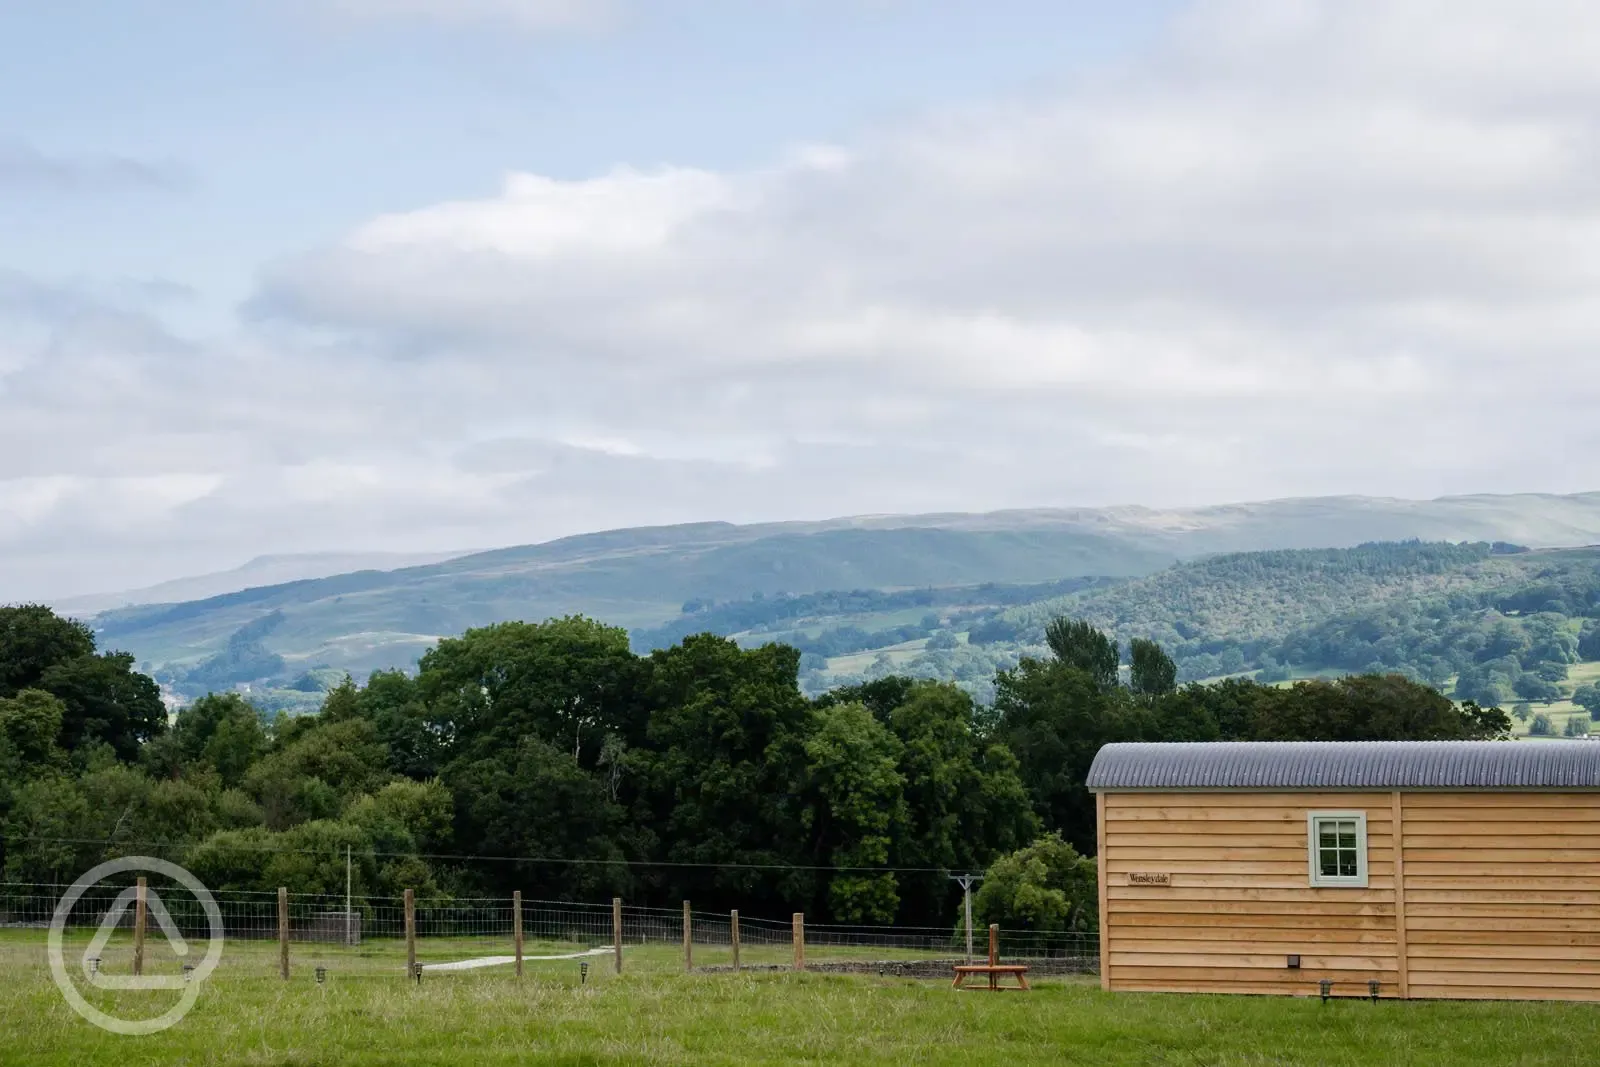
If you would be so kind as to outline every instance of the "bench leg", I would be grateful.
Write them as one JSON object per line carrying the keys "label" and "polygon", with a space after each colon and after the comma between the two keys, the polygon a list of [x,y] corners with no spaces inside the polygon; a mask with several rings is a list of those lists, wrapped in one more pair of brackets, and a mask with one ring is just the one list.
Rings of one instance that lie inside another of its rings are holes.
{"label": "bench leg", "polygon": [[964,976],[966,975],[958,972],[955,976],[952,988],[961,988]]}
{"label": "bench leg", "polygon": [[1019,985],[1018,988],[1024,991],[1029,991],[1031,988],[1025,975],[1019,972],[1017,975]]}

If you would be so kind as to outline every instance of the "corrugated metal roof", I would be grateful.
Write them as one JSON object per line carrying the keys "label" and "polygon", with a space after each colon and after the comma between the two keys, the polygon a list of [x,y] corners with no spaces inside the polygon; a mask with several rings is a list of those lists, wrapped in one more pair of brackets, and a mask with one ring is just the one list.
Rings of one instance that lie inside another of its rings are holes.
{"label": "corrugated metal roof", "polygon": [[1600,741],[1511,742],[1507,741],[1404,741],[1400,742],[1281,742],[1119,743],[1104,745],[1094,759],[1086,782],[1091,790],[1159,789],[1600,789]]}

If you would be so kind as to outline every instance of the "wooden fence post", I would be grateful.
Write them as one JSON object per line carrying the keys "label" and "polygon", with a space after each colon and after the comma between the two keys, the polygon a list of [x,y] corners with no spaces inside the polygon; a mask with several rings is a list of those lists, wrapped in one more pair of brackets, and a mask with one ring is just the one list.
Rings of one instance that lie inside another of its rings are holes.
{"label": "wooden fence post", "polygon": [[524,944],[522,906],[522,895],[520,890],[514,891],[513,904],[514,909],[513,922],[513,935],[515,950],[515,969],[516,977],[521,978],[523,974],[523,950]]}
{"label": "wooden fence post", "polygon": [[731,911],[730,918],[730,935],[732,962],[733,969],[736,973],[741,969],[740,954],[740,936],[739,913],[736,909]]}
{"label": "wooden fence post", "polygon": [[612,904],[612,926],[614,946],[614,959],[615,973],[621,975],[623,968],[623,947],[622,898],[614,896]]}
{"label": "wooden fence post", "polygon": [[408,888],[404,892],[404,923],[407,953],[407,979],[413,979],[416,974],[416,940],[414,891]]}
{"label": "wooden fence post", "polygon": [[278,887],[278,898],[279,968],[281,978],[287,980],[290,975],[290,937],[287,887]]}
{"label": "wooden fence post", "polygon": [[998,940],[999,924],[990,924],[989,931],[988,964],[992,967],[998,965]]}
{"label": "wooden fence post", "polygon": [[804,914],[796,911],[793,915],[793,933],[794,971],[805,971],[805,951]]}
{"label": "wooden fence post", "polygon": [[136,883],[134,933],[133,975],[138,976],[143,975],[144,952],[147,906],[146,898],[147,884],[145,876],[138,876]]}
{"label": "wooden fence post", "polygon": [[683,903],[683,948],[686,973],[692,971],[692,930],[691,907],[690,901],[686,900]]}

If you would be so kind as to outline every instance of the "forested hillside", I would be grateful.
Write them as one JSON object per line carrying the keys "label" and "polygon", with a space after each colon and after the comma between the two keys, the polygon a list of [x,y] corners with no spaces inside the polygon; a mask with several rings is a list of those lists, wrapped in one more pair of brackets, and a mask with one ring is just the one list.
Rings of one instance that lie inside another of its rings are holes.
{"label": "forested hillside", "polygon": [[[669,644],[698,629],[739,636],[742,643],[779,638],[802,649],[808,689],[906,668],[929,677],[954,678],[987,699],[989,678],[1037,638],[1037,621],[1059,605],[996,617],[1029,601],[1052,600],[1113,579],[1147,577],[1179,561],[1230,553],[1341,546],[1418,536],[1434,542],[1511,540],[1536,546],[1600,542],[1600,493],[1569,496],[1462,497],[1423,502],[1355,497],[1278,501],[1162,511],[1136,507],[868,517],[744,526],[721,523],[611,531],[464,556],[425,566],[365,571],[231,592],[201,600],[118,609],[91,620],[99,638],[127,650],[175,696],[191,698],[219,686],[250,685],[253,700],[279,707],[314,707],[316,694],[343,675],[393,667],[410,669],[441,637],[501,621],[582,614],[634,629],[639,647]],[[1187,590],[1205,612],[1203,634],[1180,635],[1175,624],[1187,610],[1163,598],[1183,583],[1244,589],[1261,576],[1212,568],[1095,608],[1107,625],[1156,626],[1176,644],[1189,673],[1236,665],[1224,646],[1209,667],[1194,640],[1251,640],[1322,621],[1330,611],[1363,610],[1403,578],[1369,580],[1356,569],[1329,578],[1326,597],[1297,609],[1291,599],[1270,613]],[[1351,583],[1347,591],[1332,589],[1333,578]],[[1262,563],[1267,582],[1277,565]]]}

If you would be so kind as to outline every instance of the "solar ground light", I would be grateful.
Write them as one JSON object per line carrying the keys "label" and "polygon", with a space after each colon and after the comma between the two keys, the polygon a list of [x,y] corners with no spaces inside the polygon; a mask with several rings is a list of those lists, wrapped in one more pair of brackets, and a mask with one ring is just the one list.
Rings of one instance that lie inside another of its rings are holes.
{"label": "solar ground light", "polygon": [[589,965],[587,961],[580,961],[580,984],[586,984],[587,973],[589,969]]}
{"label": "solar ground light", "polygon": [[319,966],[315,968],[315,978],[318,985],[324,984],[326,977],[327,971],[324,966]]}

